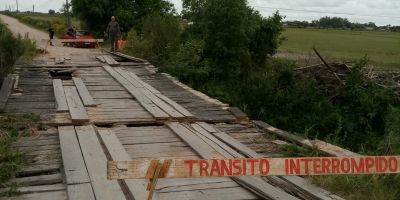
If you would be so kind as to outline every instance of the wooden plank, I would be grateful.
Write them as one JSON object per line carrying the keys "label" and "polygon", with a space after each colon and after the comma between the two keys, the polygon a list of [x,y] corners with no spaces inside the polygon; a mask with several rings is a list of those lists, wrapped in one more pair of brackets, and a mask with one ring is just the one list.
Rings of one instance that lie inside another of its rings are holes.
{"label": "wooden plank", "polygon": [[[28,193],[43,192],[59,191],[63,191],[66,190],[66,186],[63,184],[56,184],[52,185],[42,185],[36,186],[18,187],[17,189],[18,193],[24,194]],[[9,188],[1,188],[0,190],[0,194],[1,193],[9,191]]]}
{"label": "wooden plank", "polygon": [[180,123],[173,122],[169,122],[165,124],[184,141],[200,156],[204,158],[208,158],[212,159],[213,158],[218,158],[222,156],[219,154],[214,150],[210,148],[209,147],[204,141],[198,138],[195,134],[185,127],[180,124]]}
{"label": "wooden plank", "polygon": [[118,72],[122,75],[122,73],[126,74],[133,79],[137,81],[140,85],[148,90],[156,96],[168,104],[173,108],[186,117],[190,118],[194,118],[194,115],[190,113],[190,112],[180,105],[178,104],[174,101],[165,96],[159,91],[150,85],[146,83],[142,80],[135,74],[129,71],[122,71],[122,70]]}
{"label": "wooden plank", "polygon": [[61,175],[62,174],[58,173],[57,174],[43,175],[27,177],[19,178],[14,179],[15,182],[18,183],[28,186],[44,185],[48,185],[53,184],[62,183],[63,180]]}
{"label": "wooden plank", "polygon": [[79,93],[84,105],[90,107],[95,107],[96,105],[96,104],[89,92],[81,78],[73,77],[73,82],[74,82],[77,89]]}
{"label": "wooden plank", "polygon": [[94,200],[96,199],[94,195],[92,187],[90,183],[87,183],[83,184],[69,185],[68,184],[67,189],[69,200]]}
{"label": "wooden plank", "polygon": [[148,98],[156,105],[172,117],[175,118],[183,118],[184,116],[180,113],[167,104],[156,96],[151,92],[149,90],[145,89],[143,85],[142,85],[136,81],[132,80],[132,78],[131,77],[127,75],[126,71],[120,70],[122,69],[115,69],[119,74],[127,80],[142,93]]}
{"label": "wooden plank", "polygon": [[65,88],[64,86],[67,102],[69,109],[71,117],[73,123],[80,123],[89,122],[89,118],[84,106],[75,87],[67,86]]}
{"label": "wooden plank", "polygon": [[[218,149],[214,149],[205,142],[200,138],[188,129],[180,124],[172,122],[173,123],[166,123],[167,126],[172,130],[183,140],[195,150],[202,158],[209,159],[218,159],[225,158],[221,154],[226,156],[226,152],[214,152]],[[258,195],[264,198],[277,199],[298,199],[290,195],[267,183],[260,178],[256,177],[233,177],[231,178],[241,185],[253,191]]]}
{"label": "wooden plank", "polygon": [[[218,131],[214,132],[211,132],[211,134],[218,138],[220,140],[224,142],[230,146],[230,147],[234,148],[243,154],[250,158],[256,158],[263,157],[245,145],[233,138],[227,134],[223,132],[219,132]],[[207,127],[208,129],[212,129],[212,128],[209,124],[202,122],[197,123],[197,124],[203,127]]]}
{"label": "wooden plank", "polygon": [[103,56],[96,56],[96,57],[100,62],[105,63],[106,62]]}
{"label": "wooden plank", "polygon": [[65,112],[69,110],[63,85],[62,80],[58,79],[53,79],[54,97],[55,95],[56,103],[56,108],[57,112]]}
{"label": "wooden plank", "polygon": [[168,119],[169,115],[167,114],[158,107],[151,102],[144,94],[139,91],[127,80],[109,66],[103,66],[103,67],[110,75],[114,77],[114,79],[118,81],[124,88],[126,88],[129,93],[147,110],[154,118],[159,119]]}
{"label": "wooden plank", "polygon": [[[106,130],[99,130],[99,134],[102,141],[105,146],[108,153],[111,159],[112,160],[116,161],[121,160],[132,160],[122,145],[120,141],[117,137],[112,131]],[[145,199],[148,195],[148,193],[146,189],[147,181],[143,180],[123,180],[124,186],[128,189],[131,196],[135,199]],[[155,199],[157,198],[152,198]]]}
{"label": "wooden plank", "polygon": [[83,156],[86,164],[91,181],[93,189],[95,195],[97,200],[107,200],[111,199],[116,200],[122,199],[125,200],[124,194],[117,181],[107,179],[107,167],[106,169],[107,158],[103,151],[93,126],[79,126],[75,127],[76,133],[77,133]]}
{"label": "wooden plank", "polygon": [[[293,177],[285,176],[280,177],[271,176],[263,179],[267,179],[275,185],[278,185],[286,191],[297,195],[301,197],[307,197],[304,199],[334,199],[329,196],[329,192],[325,191],[322,189],[316,189],[317,187],[308,182],[302,178],[297,176]],[[261,158],[262,156],[246,146],[227,134],[216,129],[210,125],[204,122],[200,122],[196,124],[198,124],[202,127],[206,129],[211,131],[211,133],[219,139],[227,144],[244,155],[249,158]],[[230,149],[229,152],[233,152]]]}
{"label": "wooden plank", "polygon": [[253,121],[254,124],[259,127],[263,129],[263,130],[278,136],[280,138],[288,141],[293,142],[304,147],[315,150],[316,149],[322,153],[333,156],[360,156],[360,155],[343,148],[334,145],[318,140],[310,140],[306,139],[276,128],[264,122],[260,121]]}
{"label": "wooden plank", "polygon": [[125,54],[123,54],[119,52],[108,52],[114,55],[122,57],[136,62],[144,63],[148,63],[148,61],[138,58],[131,56],[129,56]]}
{"label": "wooden plank", "polygon": [[3,112],[4,110],[9,97],[12,92],[14,86],[15,80],[13,76],[10,75],[6,77],[3,82],[0,91],[0,112]]}
{"label": "wooden plank", "polygon": [[54,191],[52,192],[34,193],[26,194],[14,197],[10,197],[6,199],[10,200],[66,200],[68,199],[67,195],[65,191]]}
{"label": "wooden plank", "polygon": [[66,177],[66,184],[73,184],[86,183],[90,182],[89,176],[87,172],[86,166],[84,162],[81,150],[76,134],[75,130],[73,126],[59,126],[58,129],[63,162],[64,166],[64,170]]}
{"label": "wooden plank", "polygon": [[119,63],[118,62],[113,59],[115,58],[112,58],[112,57],[108,55],[104,55],[103,57],[108,65],[115,66],[119,65]]}

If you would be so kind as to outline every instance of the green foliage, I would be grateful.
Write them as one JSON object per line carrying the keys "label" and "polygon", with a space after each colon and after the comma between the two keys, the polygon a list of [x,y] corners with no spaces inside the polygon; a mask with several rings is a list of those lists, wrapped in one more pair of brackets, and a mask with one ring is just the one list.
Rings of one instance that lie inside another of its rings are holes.
{"label": "green foliage", "polygon": [[15,178],[19,170],[24,166],[25,162],[25,158],[23,154],[11,145],[21,137],[29,136],[41,126],[39,122],[40,118],[39,116],[32,114],[17,115],[9,114],[2,114],[0,117],[0,187],[9,187],[10,190],[1,195],[11,196],[17,194],[16,189],[16,184],[8,181]]}
{"label": "green foliage", "polygon": [[179,21],[177,17],[170,15],[162,16],[156,13],[145,17],[143,24],[142,37],[139,37],[136,31],[132,30],[132,31],[128,33],[126,48],[126,51],[147,59],[157,65],[162,63],[169,58],[170,52],[174,52],[177,48],[179,44],[179,36],[181,29]]}
{"label": "green foliage", "polygon": [[12,68],[17,60],[22,56],[31,57],[35,54],[36,50],[35,45],[28,39],[23,39],[19,35],[16,39],[9,30],[2,24],[0,24],[0,79],[6,76],[12,72],[13,68]]}
{"label": "green foliage", "polygon": [[101,33],[106,29],[107,25],[110,20],[111,16],[115,16],[120,24],[121,28],[123,32],[128,32],[133,26],[140,32],[141,32],[143,25],[144,20],[148,15],[156,13],[159,14],[169,13],[174,11],[172,4],[166,1],[162,0],[117,0],[113,1],[95,0],[72,0],[73,11],[78,17],[84,21],[89,29],[96,32]]}

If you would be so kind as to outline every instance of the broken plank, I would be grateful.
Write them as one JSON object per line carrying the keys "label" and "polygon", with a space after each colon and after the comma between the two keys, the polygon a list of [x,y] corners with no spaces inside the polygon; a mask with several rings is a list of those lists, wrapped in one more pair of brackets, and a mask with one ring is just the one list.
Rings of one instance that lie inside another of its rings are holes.
{"label": "broken plank", "polygon": [[84,159],[87,166],[88,171],[91,181],[93,189],[95,195],[97,200],[107,200],[111,199],[116,200],[122,199],[125,200],[124,194],[117,181],[107,179],[107,168],[106,164],[108,160],[99,141],[96,133],[93,126],[76,126],[75,129],[78,136],[79,141]]}
{"label": "broken plank", "polygon": [[69,110],[66,98],[64,89],[63,84],[61,79],[54,79],[53,82],[54,94],[56,101],[56,108],[57,112],[65,112]]}
{"label": "broken plank", "polygon": [[11,75],[10,75],[6,77],[3,82],[0,91],[0,112],[3,112],[4,110],[9,97],[13,90],[14,85],[15,81],[15,78]]}
{"label": "broken plank", "polygon": [[73,77],[73,82],[74,82],[77,89],[79,93],[84,105],[90,107],[95,107],[96,105],[96,104],[89,92],[87,88],[81,78]]}
{"label": "broken plank", "polygon": [[[117,137],[112,131],[106,130],[99,130],[99,134],[102,141],[105,146],[108,153],[111,159],[112,160],[116,161],[123,160],[132,160],[122,145],[120,141]],[[129,191],[130,195],[131,195],[136,199],[145,199],[148,195],[148,191],[147,193],[146,188],[147,182],[144,180],[122,180],[124,187],[126,187]]]}
{"label": "broken plank", "polygon": [[62,157],[64,165],[64,170],[66,177],[66,184],[73,184],[86,183],[90,182],[85,163],[84,162],[81,150],[76,134],[75,130],[73,126],[58,126],[60,142]]}
{"label": "broken plank", "polygon": [[66,96],[67,102],[69,109],[71,117],[73,123],[80,123],[89,122],[89,118],[84,106],[75,87],[67,86],[68,87],[64,87]]}

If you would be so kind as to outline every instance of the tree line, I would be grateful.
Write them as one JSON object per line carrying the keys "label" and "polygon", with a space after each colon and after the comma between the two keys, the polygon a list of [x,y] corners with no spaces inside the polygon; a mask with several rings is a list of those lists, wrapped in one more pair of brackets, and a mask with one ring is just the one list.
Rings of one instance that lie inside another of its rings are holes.
{"label": "tree line", "polygon": [[306,21],[297,21],[299,20],[292,21],[288,21],[284,22],[285,26],[295,28],[307,28],[330,29],[340,29],[361,30],[378,30],[383,31],[400,32],[400,26],[393,26],[389,25],[383,26],[377,26],[374,22],[362,23],[357,23],[351,22],[346,18],[325,16],[317,20],[314,20],[310,22]]}

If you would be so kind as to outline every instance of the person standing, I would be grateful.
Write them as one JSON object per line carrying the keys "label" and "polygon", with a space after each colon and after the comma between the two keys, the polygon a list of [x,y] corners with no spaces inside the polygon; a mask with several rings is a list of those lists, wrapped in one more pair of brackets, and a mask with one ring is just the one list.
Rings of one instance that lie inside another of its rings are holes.
{"label": "person standing", "polygon": [[52,27],[50,25],[50,28],[48,30],[50,41],[50,46],[54,46],[52,42],[53,42],[54,35],[55,33]]}
{"label": "person standing", "polygon": [[118,50],[118,40],[121,34],[120,27],[114,16],[111,17],[111,22],[109,22],[106,33],[107,33],[110,39],[111,43],[111,51],[115,52],[116,51]]}

